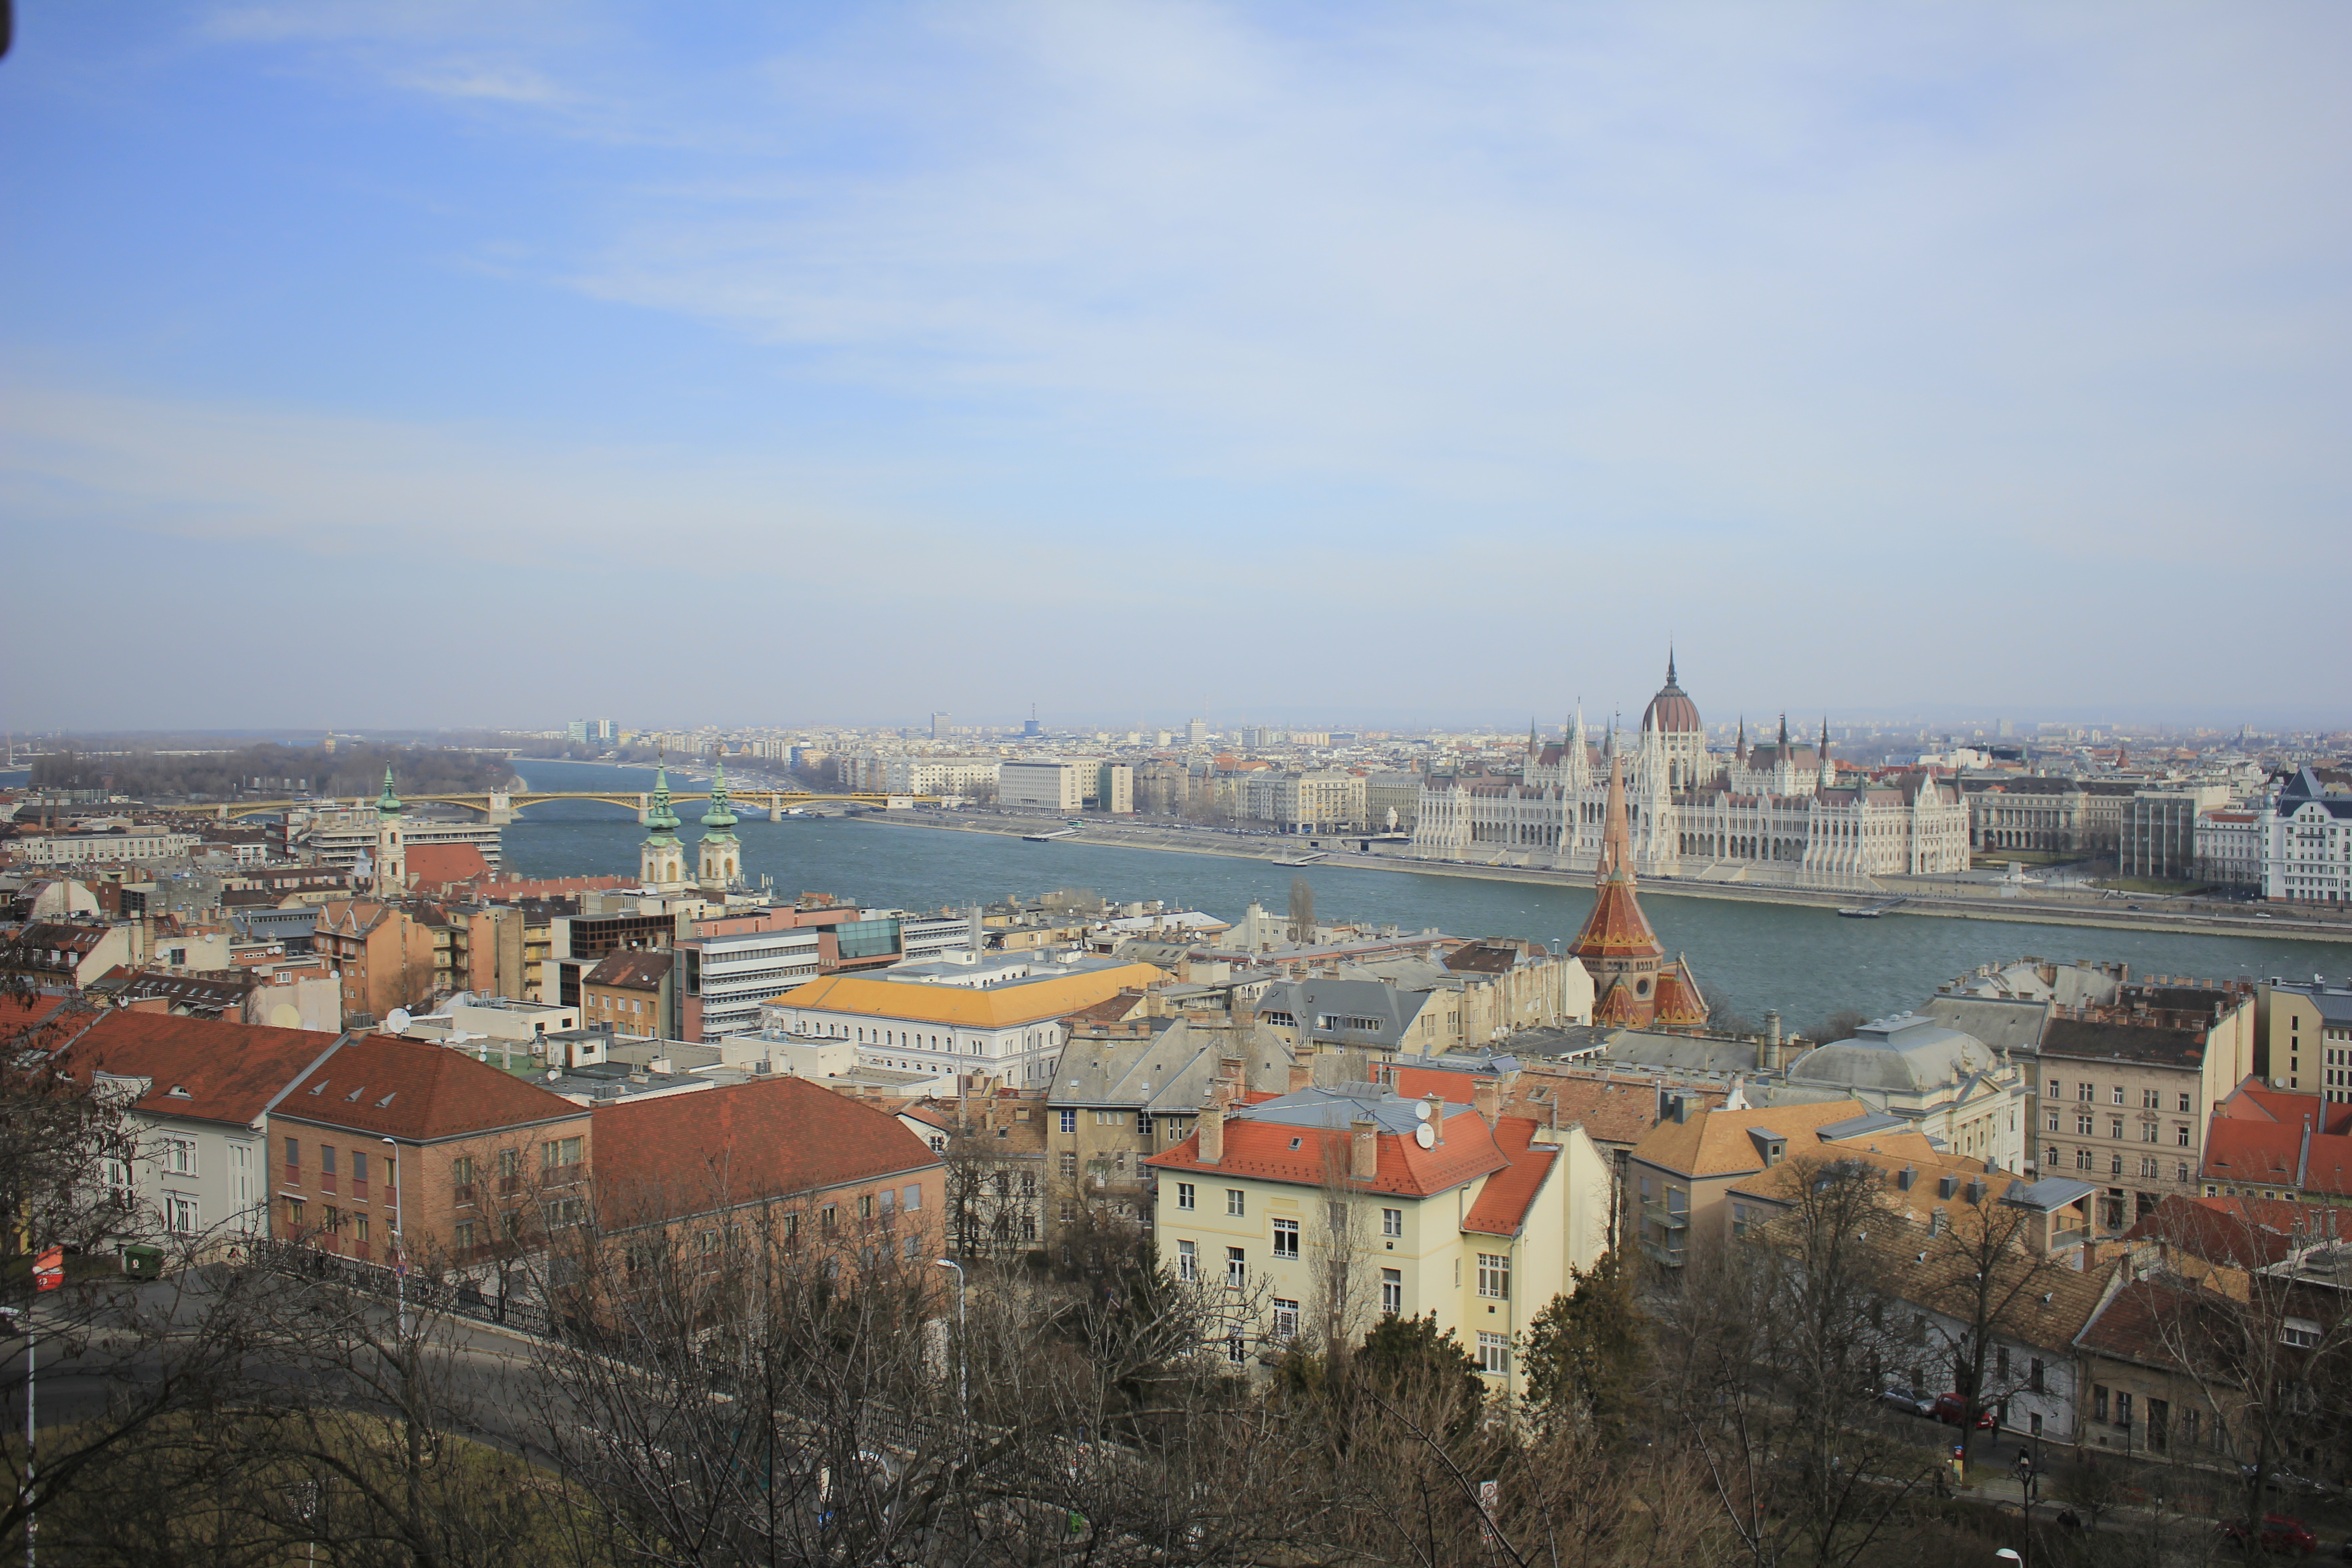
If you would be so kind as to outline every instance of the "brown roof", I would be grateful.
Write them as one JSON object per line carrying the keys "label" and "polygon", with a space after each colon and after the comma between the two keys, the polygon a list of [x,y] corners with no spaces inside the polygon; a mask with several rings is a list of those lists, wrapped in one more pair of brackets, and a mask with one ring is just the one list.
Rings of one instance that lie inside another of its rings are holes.
{"label": "brown roof", "polygon": [[2295,1248],[2315,1243],[2352,1241],[2352,1212],[2334,1205],[2235,1197],[2192,1198],[2168,1194],[2125,1235],[2126,1241],[2155,1240],[2169,1243],[2210,1262],[2242,1268],[2259,1268],[2281,1262]]}
{"label": "brown roof", "polygon": [[888,1110],[866,1105],[795,1077],[772,1077],[692,1093],[598,1102],[592,1110],[599,1222],[611,1229],[772,1197],[787,1196],[938,1168],[943,1161]]}
{"label": "brown roof", "polygon": [[258,1120],[271,1100],[336,1045],[338,1035],[145,1012],[117,1011],[100,1019],[58,1058],[63,1071],[84,1081],[93,1073],[152,1079],[152,1088],[134,1103],[138,1110],[154,1114],[245,1125]]}
{"label": "brown roof", "polygon": [[275,1114],[404,1142],[426,1142],[580,1115],[580,1108],[571,1101],[458,1051],[437,1045],[380,1036],[352,1038],[300,1080],[275,1109]]}
{"label": "brown roof", "polygon": [[2054,1017],[2044,1026],[2041,1055],[2096,1059],[2121,1058],[2147,1065],[2170,1067],[2197,1067],[2202,1060],[2207,1041],[2204,1030],[2183,1030],[2135,1024],[2099,1022]]}
{"label": "brown roof", "polygon": [[406,853],[406,868],[411,885],[421,889],[438,890],[448,886],[487,878],[490,869],[478,845],[470,843],[430,843],[412,846]]}
{"label": "brown roof", "polygon": [[[2015,1249],[1996,1264],[1998,1335],[2033,1346],[2062,1349],[2074,1342],[2125,1265],[2120,1259],[2078,1270],[2063,1260],[2046,1261]],[[1853,1242],[1901,1300],[1965,1321],[1973,1321],[1974,1261],[1953,1230],[1931,1238],[1926,1226],[1900,1221],[1891,1231],[1873,1226],[1869,1237]],[[1955,1226],[1969,1217],[1963,1210]]]}
{"label": "brown roof", "polygon": [[1537,1123],[1530,1119],[1502,1117],[1495,1124],[1493,1136],[1510,1164],[1490,1175],[1460,1226],[1463,1231],[1514,1237],[1524,1227],[1528,1212],[1559,1156],[1558,1147],[1533,1145]]}
{"label": "brown roof", "polygon": [[1791,1141],[1814,1133],[1820,1127],[1863,1115],[1867,1108],[1857,1100],[1845,1100],[1761,1109],[1694,1110],[1685,1122],[1661,1121],[1635,1146],[1632,1156],[1659,1168],[1696,1177],[1741,1175],[1764,1167],[1765,1162],[1748,1131],[1752,1128],[1766,1130]]}
{"label": "brown roof", "polygon": [[673,969],[674,958],[668,950],[618,950],[606,955],[583,977],[583,984],[656,991]]}
{"label": "brown roof", "polygon": [[2076,1338],[2083,1350],[2162,1369],[2178,1370],[2181,1363],[2168,1345],[2168,1339],[2179,1340],[2186,1318],[2208,1299],[2209,1293],[2201,1288],[2153,1279],[2125,1283]]}
{"label": "brown roof", "polygon": [[[1658,1084],[1654,1081],[1631,1082],[1566,1076],[1539,1067],[1525,1068],[1507,1097],[1504,1109],[1510,1115],[1529,1117],[1563,1127],[1580,1125],[1596,1142],[1630,1147],[1639,1142],[1656,1122]],[[1697,1108],[1715,1109],[1727,1098],[1720,1090],[1682,1090]]]}
{"label": "brown roof", "polygon": [[[1223,1158],[1214,1165],[1200,1162],[1198,1131],[1144,1163],[1160,1169],[1227,1174],[1320,1187],[1330,1178],[1324,1150],[1328,1142],[1342,1167],[1348,1163],[1350,1133],[1338,1130],[1306,1128],[1283,1122],[1228,1119],[1223,1128]],[[1445,1191],[1506,1168],[1511,1161],[1494,1132],[1474,1110],[1465,1109],[1444,1121],[1440,1142],[1424,1150],[1412,1137],[1384,1132],[1376,1134],[1377,1173],[1368,1184],[1349,1184],[1354,1190],[1420,1197]]]}

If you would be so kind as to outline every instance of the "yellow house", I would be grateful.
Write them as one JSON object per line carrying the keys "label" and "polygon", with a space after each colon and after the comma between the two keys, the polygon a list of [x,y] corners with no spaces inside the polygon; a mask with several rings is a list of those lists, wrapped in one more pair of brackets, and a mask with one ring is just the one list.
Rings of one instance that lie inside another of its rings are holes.
{"label": "yellow house", "polygon": [[1204,1108],[1191,1138],[1147,1162],[1156,1173],[1156,1233],[1160,1259],[1179,1279],[1222,1289],[1227,1302],[1225,1354],[1235,1364],[1271,1360],[1280,1346],[1302,1332],[1331,1344],[1354,1342],[1384,1315],[1431,1315],[1476,1358],[1496,1393],[1524,1393],[1517,1351],[1529,1320],[1567,1286],[1570,1266],[1591,1267],[1605,1247],[1612,1183],[1606,1159],[1580,1128],[1551,1130],[1530,1118],[1501,1117],[1496,1080],[1470,1083],[1474,1103],[1400,1098],[1392,1085],[1349,1084]]}

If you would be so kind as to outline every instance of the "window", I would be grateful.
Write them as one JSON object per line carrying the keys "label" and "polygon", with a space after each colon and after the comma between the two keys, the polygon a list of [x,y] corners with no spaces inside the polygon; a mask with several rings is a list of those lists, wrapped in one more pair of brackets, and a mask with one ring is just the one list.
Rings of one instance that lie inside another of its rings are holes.
{"label": "window", "polygon": [[1181,1210],[1192,1211],[1196,1208],[1196,1184],[1190,1183],[1178,1183],[1176,1186],[1176,1206]]}
{"label": "window", "polygon": [[2114,1087],[2111,1092],[2111,1103],[2117,1106],[2123,1106],[2126,1102],[2126,1089],[2119,1085]]}
{"label": "window", "polygon": [[1195,1283],[1198,1279],[1198,1245],[1192,1240],[1180,1240],[1177,1245],[1177,1275],[1181,1283]]}
{"label": "window", "polygon": [[1402,1210],[1398,1208],[1382,1208],[1382,1235],[1386,1237],[1394,1238],[1402,1237]]}
{"label": "window", "polygon": [[298,1139],[287,1136],[284,1140],[285,1150],[284,1158],[289,1174],[299,1178],[299,1171],[300,1164],[299,1143]]}
{"label": "window", "polygon": [[201,1228],[198,1219],[198,1206],[195,1198],[178,1194],[166,1194],[163,1207],[167,1227],[175,1234],[194,1234]]}
{"label": "window", "polygon": [[2047,1131],[2055,1132],[2060,1131],[2061,1123],[2059,1111],[2053,1110],[2047,1113],[2045,1120],[2045,1127]]}
{"label": "window", "polygon": [[891,1216],[895,1211],[896,1204],[896,1190],[891,1188],[884,1188],[878,1194],[879,1214],[886,1219]]}
{"label": "window", "polygon": [[575,1136],[546,1142],[542,1146],[542,1168],[551,1171],[579,1164],[582,1159],[583,1138]]}
{"label": "window", "polygon": [[2119,1153],[2113,1153],[2110,1158],[2110,1174],[2120,1176],[2125,1173],[2124,1156]]}
{"label": "window", "polygon": [[919,1210],[921,1206],[921,1192],[919,1184],[909,1184],[903,1187],[900,1204],[901,1210],[911,1212]]}
{"label": "window", "polygon": [[322,1176],[332,1177],[336,1173],[336,1152],[333,1146],[322,1143],[320,1147],[320,1170]]}
{"label": "window", "polygon": [[1996,1380],[2005,1385],[2010,1378],[2010,1350],[2006,1345],[1996,1347]]}
{"label": "window", "polygon": [[352,1152],[352,1177],[355,1188],[365,1184],[368,1180],[368,1157],[364,1151],[354,1149]]}
{"label": "window", "polygon": [[2179,1147],[2189,1147],[2191,1143],[2191,1128],[2188,1123],[2176,1124],[2176,1141]]}
{"label": "window", "polygon": [[1382,1312],[1391,1315],[1402,1315],[1403,1306],[1401,1270],[1384,1268],[1381,1272],[1381,1302]]}
{"label": "window", "polygon": [[1237,1247],[1228,1247],[1226,1250],[1227,1265],[1226,1283],[1230,1288],[1240,1289],[1245,1285],[1245,1262],[1244,1249]]}
{"label": "window", "polygon": [[1273,1255],[1277,1259],[1296,1259],[1299,1255],[1299,1227],[1298,1221],[1276,1218],[1273,1223]]}
{"label": "window", "polygon": [[2063,1098],[2063,1085],[2060,1079],[2051,1079],[2048,1083],[2046,1098],[2054,1100]]}
{"label": "window", "polygon": [[2086,1112],[2076,1117],[2076,1131],[2079,1136],[2095,1136],[2095,1118]]}
{"label": "window", "polygon": [[2158,1124],[2152,1122],[2142,1125],[2142,1142],[2155,1144],[2158,1140]]}
{"label": "window", "polygon": [[2178,1097],[2178,1110],[2185,1114],[2192,1110],[2192,1095],[2188,1092],[2180,1092]]}
{"label": "window", "polygon": [[837,1205],[829,1203],[820,1206],[819,1214],[820,1229],[826,1232],[835,1230],[837,1218]]}
{"label": "window", "polygon": [[860,1220],[871,1220],[875,1215],[875,1197],[872,1193],[857,1194],[856,1206],[857,1215]]}
{"label": "window", "polygon": [[1059,1131],[1065,1134],[1076,1134],[1077,1111],[1070,1109],[1065,1109],[1057,1111]]}
{"label": "window", "polygon": [[511,1183],[520,1176],[520,1155],[519,1151],[511,1149],[499,1151],[496,1163],[498,1175],[504,1182]]}
{"label": "window", "polygon": [[2125,1125],[2122,1118],[2111,1118],[2109,1136],[2113,1139],[2121,1141],[2125,1134]]}
{"label": "window", "polygon": [[2093,1419],[2103,1422],[2108,1418],[2109,1404],[2109,1390],[2104,1385],[2095,1384],[2093,1391]]}
{"label": "window", "polygon": [[2095,1085],[2086,1081],[2077,1085],[2077,1101],[2088,1103],[2094,1100],[2095,1095]]}
{"label": "window", "polygon": [[289,1197],[284,1200],[288,1226],[290,1232],[299,1233],[305,1225],[305,1201],[296,1197]]}
{"label": "window", "polygon": [[2045,1385],[2045,1369],[2043,1361],[2040,1358],[2033,1358],[2030,1363],[2028,1377],[2028,1386],[2032,1392],[2039,1393],[2046,1392]]}
{"label": "window", "polygon": [[1286,1342],[1296,1337],[1298,1330],[1298,1304],[1297,1300],[1276,1298],[1273,1301],[1273,1337],[1277,1342]]}
{"label": "window", "polygon": [[2184,1447],[2193,1450],[2198,1445],[2200,1412],[2193,1407],[2183,1409],[2181,1415],[2181,1429]]}
{"label": "window", "polygon": [[2161,1101],[2161,1092],[2153,1089],[2143,1090],[2143,1109],[2160,1109]]}
{"label": "window", "polygon": [[2128,1428],[2132,1425],[2133,1408],[2133,1396],[2129,1392],[2117,1390],[2115,1394],[2114,1400],[2115,1415],[2114,1423],[2116,1426]]}
{"label": "window", "polygon": [[1076,1151],[1065,1151],[1060,1152],[1058,1159],[1059,1173],[1066,1178],[1075,1178],[1078,1173],[1078,1157]]}
{"label": "window", "polygon": [[1477,1293],[1482,1299],[1508,1300],[1510,1274],[1508,1255],[1479,1254],[1477,1259]]}
{"label": "window", "polygon": [[1240,1189],[1228,1189],[1226,1193],[1227,1206],[1226,1211],[1229,1216],[1243,1216],[1245,1212],[1245,1197],[1244,1191]]}
{"label": "window", "polygon": [[2315,1321],[2288,1316],[2284,1321],[2279,1339],[2283,1344],[2300,1349],[2316,1349],[2321,1338],[2320,1325]]}
{"label": "window", "polygon": [[1508,1374],[1509,1339],[1506,1334],[1482,1331],[1478,1335],[1478,1361],[1481,1371],[1492,1374]]}
{"label": "window", "polygon": [[2092,1169],[2094,1165],[2094,1152],[2087,1149],[2075,1150],[2075,1164],[2077,1169],[2087,1170]]}
{"label": "window", "polygon": [[481,1240],[481,1225],[479,1221],[471,1219],[457,1222],[454,1227],[454,1239],[457,1255],[462,1258],[469,1255]]}
{"label": "window", "polygon": [[584,1201],[577,1197],[565,1197],[542,1205],[542,1222],[551,1229],[581,1224],[584,1216]]}
{"label": "window", "polygon": [[1226,1342],[1227,1361],[1234,1364],[1243,1364],[1246,1359],[1246,1349],[1244,1337],[1237,1332],[1229,1336]]}

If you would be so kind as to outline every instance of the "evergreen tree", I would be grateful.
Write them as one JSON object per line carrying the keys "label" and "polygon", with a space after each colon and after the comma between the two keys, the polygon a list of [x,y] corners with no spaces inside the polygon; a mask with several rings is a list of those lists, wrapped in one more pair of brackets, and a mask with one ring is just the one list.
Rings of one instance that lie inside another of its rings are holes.
{"label": "evergreen tree", "polygon": [[1647,1355],[1648,1323],[1635,1299],[1632,1276],[1619,1253],[1605,1254],[1590,1271],[1574,1268],[1572,1291],[1554,1297],[1533,1320],[1523,1363],[1528,1377],[1529,1404],[1545,1423],[1587,1428],[1605,1443],[1620,1441],[1635,1407]]}

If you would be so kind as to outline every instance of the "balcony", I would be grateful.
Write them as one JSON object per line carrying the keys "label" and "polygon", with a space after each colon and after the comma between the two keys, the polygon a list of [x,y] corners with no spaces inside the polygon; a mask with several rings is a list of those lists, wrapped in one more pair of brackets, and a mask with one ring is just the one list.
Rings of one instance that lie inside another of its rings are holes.
{"label": "balcony", "polygon": [[1669,1209],[1664,1203],[1649,1202],[1641,1205],[1642,1217],[1646,1224],[1656,1226],[1664,1230],[1677,1232],[1686,1230],[1688,1226],[1687,1210]]}
{"label": "balcony", "polygon": [[1681,1268],[1687,1263],[1687,1248],[1682,1245],[1654,1240],[1645,1235],[1641,1243],[1643,1250],[1652,1260],[1665,1267]]}

